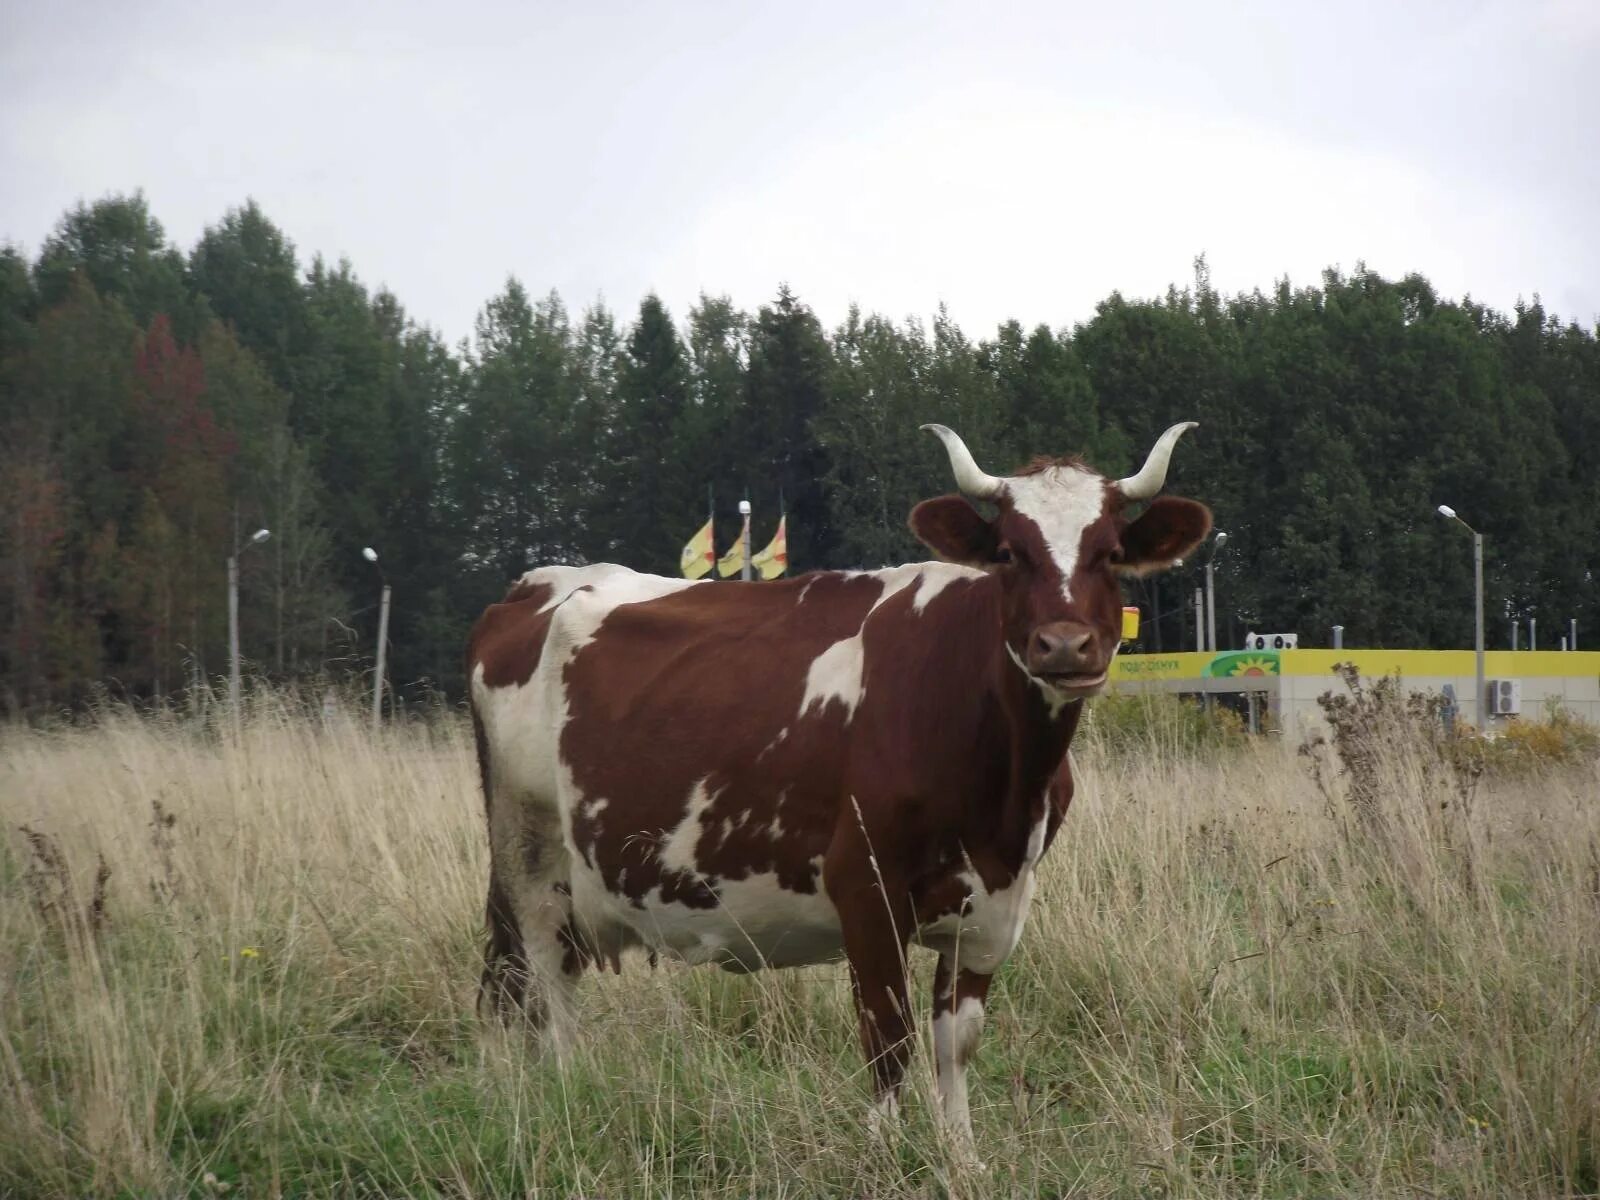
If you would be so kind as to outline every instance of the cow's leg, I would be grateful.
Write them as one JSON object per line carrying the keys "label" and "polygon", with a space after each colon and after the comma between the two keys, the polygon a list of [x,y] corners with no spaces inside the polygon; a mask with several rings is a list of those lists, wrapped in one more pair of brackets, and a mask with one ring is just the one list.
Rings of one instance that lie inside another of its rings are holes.
{"label": "cow's leg", "polygon": [[912,1047],[906,971],[906,945],[913,918],[905,887],[886,882],[879,873],[879,864],[863,840],[835,843],[824,865],[824,884],[840,915],[841,934],[850,972],[862,1043],[874,1082],[874,1103],[869,1115],[869,1128],[880,1132],[886,1120],[898,1115],[899,1097]]}
{"label": "cow's leg", "polygon": [[950,955],[941,955],[936,969],[933,993],[933,1035],[941,1111],[947,1128],[962,1150],[971,1151],[972,1130],[966,1083],[967,1066],[976,1052],[982,1031],[986,998],[993,977],[956,967]]}
{"label": "cow's leg", "polygon": [[575,993],[582,962],[572,930],[572,912],[566,852],[555,810],[532,797],[497,795],[490,809],[491,866],[489,955],[485,967],[484,983],[497,1013],[506,1018],[517,1008],[530,1026],[543,1031],[547,1044],[560,1060],[566,1056],[574,1043],[576,1020]]}
{"label": "cow's leg", "polygon": [[506,1022],[522,1008],[527,988],[527,963],[523,953],[521,936],[510,899],[495,872],[491,871],[486,907],[486,921],[488,936],[477,1004],[480,1016],[492,1015]]}
{"label": "cow's leg", "polygon": [[[543,1032],[545,1044],[559,1062],[564,1062],[576,1044],[576,990],[583,963],[574,934],[569,886],[564,878],[542,877],[525,881],[515,902],[528,980],[524,1011],[529,1024]],[[555,849],[564,855],[563,846]]]}
{"label": "cow's leg", "polygon": [[862,1045],[873,1076],[874,1101],[868,1115],[869,1129],[876,1134],[898,1116],[901,1092],[912,1048],[909,998],[903,966],[905,947],[891,936],[869,939],[869,948],[858,952],[847,945]]}

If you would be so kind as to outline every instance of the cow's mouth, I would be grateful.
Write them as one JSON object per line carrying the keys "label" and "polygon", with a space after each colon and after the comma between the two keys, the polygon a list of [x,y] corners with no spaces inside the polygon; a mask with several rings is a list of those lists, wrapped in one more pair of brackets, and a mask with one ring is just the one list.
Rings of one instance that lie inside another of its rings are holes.
{"label": "cow's mouth", "polygon": [[1078,673],[1074,672],[1040,673],[1035,676],[1044,684],[1058,691],[1072,693],[1085,693],[1097,690],[1104,686],[1108,677],[1108,670],[1103,670],[1096,673]]}

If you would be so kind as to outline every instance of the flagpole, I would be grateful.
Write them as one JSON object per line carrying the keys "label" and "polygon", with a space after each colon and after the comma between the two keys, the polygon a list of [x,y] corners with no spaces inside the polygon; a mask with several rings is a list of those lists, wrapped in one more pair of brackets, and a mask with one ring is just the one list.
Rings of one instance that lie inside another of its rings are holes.
{"label": "flagpole", "polygon": [[739,511],[744,520],[741,534],[743,554],[742,553],[741,581],[750,581],[752,577],[750,550],[751,503],[746,499],[739,502]]}

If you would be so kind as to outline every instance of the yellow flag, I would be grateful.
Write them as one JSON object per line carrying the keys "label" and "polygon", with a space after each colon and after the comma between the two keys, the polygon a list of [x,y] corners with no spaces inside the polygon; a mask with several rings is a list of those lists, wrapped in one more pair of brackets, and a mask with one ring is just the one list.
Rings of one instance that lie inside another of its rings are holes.
{"label": "yellow flag", "polygon": [[684,546],[680,558],[681,573],[688,579],[699,579],[710,571],[715,561],[713,538],[713,523],[710,519]]}
{"label": "yellow flag", "polygon": [[735,537],[732,547],[717,560],[717,569],[720,575],[725,578],[740,574],[744,564],[744,536]]}
{"label": "yellow flag", "polygon": [[771,580],[786,573],[788,564],[786,533],[786,515],[781,519],[776,533],[769,545],[752,557],[752,566],[764,580]]}

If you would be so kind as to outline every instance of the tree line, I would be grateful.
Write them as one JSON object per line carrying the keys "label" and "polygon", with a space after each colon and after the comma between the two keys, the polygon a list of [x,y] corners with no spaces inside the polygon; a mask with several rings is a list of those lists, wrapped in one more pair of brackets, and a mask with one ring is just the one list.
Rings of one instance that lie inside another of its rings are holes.
{"label": "tree line", "polygon": [[[1176,455],[1168,488],[1207,501],[1231,539],[1217,562],[1219,637],[1236,645],[1247,628],[1301,632],[1303,645],[1324,645],[1337,622],[1350,646],[1469,646],[1473,623],[1471,540],[1434,513],[1445,502],[1485,534],[1490,645],[1506,645],[1513,618],[1600,633],[1600,353],[1595,330],[1560,321],[1534,301],[1507,314],[1438,295],[1425,278],[1327,271],[1316,286],[1219,296],[1199,259],[1192,284],[1143,301],[1112,294],[1071,329],[1009,323],[975,341],[941,311],[927,323],[853,311],[831,330],[787,287],[751,314],[712,294],[676,317],[653,295],[626,321],[600,304],[575,313],[553,292],[537,296],[513,278],[481,308],[471,337],[453,346],[344,263],[300,262],[293,245],[253,202],[229,212],[184,254],[135,193],[69,210],[31,261],[15,246],[0,248],[0,703],[11,712],[80,703],[97,689],[170,700],[226,671],[226,557],[239,546],[242,643],[251,671],[284,679],[370,670],[379,578],[360,550],[371,545],[394,592],[390,663],[401,694],[460,693],[460,652],[470,621],[523,570],[546,562],[612,561],[666,574],[714,501],[719,550],[737,533],[737,500],[753,500],[758,545],[787,510],[791,568],[871,567],[921,556],[904,523],[914,502],[951,488],[943,453],[917,426],[935,420],[959,430],[986,469],[1002,473],[1040,454],[1076,453],[1112,475],[1131,471],[1161,428],[1184,418],[1202,422]],[[1198,563],[1134,586],[1148,651],[1191,648]]]}

